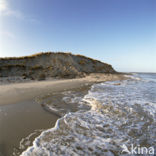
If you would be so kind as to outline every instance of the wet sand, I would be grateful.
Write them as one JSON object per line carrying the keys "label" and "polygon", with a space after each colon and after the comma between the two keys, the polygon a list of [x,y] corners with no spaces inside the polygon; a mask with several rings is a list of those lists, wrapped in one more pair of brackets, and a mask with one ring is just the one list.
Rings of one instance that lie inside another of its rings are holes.
{"label": "wet sand", "polygon": [[[19,144],[22,138],[25,138],[36,130],[47,129],[53,127],[55,123],[59,116],[54,113],[50,113],[43,108],[41,105],[33,100],[38,97],[56,92],[58,93],[67,90],[72,90],[78,88],[86,88],[92,84],[98,82],[108,81],[113,80],[120,80],[125,78],[121,75],[94,74],[84,78],[79,79],[61,80],[50,81],[36,82],[31,82],[12,84],[4,85],[0,85],[0,156],[10,156],[14,148],[18,150]],[[40,135],[39,131],[36,135]],[[61,102],[56,104],[60,104],[61,108]],[[34,139],[32,136],[32,140]]]}
{"label": "wet sand", "polygon": [[26,137],[30,134],[34,132],[35,130],[46,129],[54,126],[56,121],[58,118],[56,115],[48,113],[37,103],[33,100],[29,100],[29,101],[22,102],[12,105],[13,104],[1,106],[0,109],[0,150],[2,154],[2,156],[11,156],[14,148],[18,150],[21,139]]}

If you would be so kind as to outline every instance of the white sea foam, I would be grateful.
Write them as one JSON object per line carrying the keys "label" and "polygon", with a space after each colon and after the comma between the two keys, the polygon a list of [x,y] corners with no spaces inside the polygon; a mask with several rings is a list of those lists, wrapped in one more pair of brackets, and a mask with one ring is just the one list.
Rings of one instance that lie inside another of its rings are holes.
{"label": "white sea foam", "polygon": [[135,80],[139,80],[138,81],[142,79],[139,77],[138,78],[138,74],[134,74],[133,72],[133,75],[124,75],[125,77],[130,78]]}
{"label": "white sea foam", "polygon": [[[80,110],[74,113],[68,113],[63,117],[58,120],[54,128],[48,130],[41,133],[41,135],[35,139],[32,146],[22,153],[22,156],[59,156],[67,156],[72,155],[76,156],[81,155],[104,155],[108,156],[115,155],[121,155],[121,145],[125,145],[129,148],[131,144],[138,145],[143,145],[147,147],[151,146],[155,148],[156,142],[156,85],[142,81],[138,81],[138,79],[134,79],[130,80],[126,80],[122,82],[119,81],[102,83],[93,85],[90,91],[85,95],[83,99],[77,102],[85,105],[87,104],[91,106],[91,109],[87,111],[85,110]],[[64,98],[64,100],[73,101],[70,99]]]}

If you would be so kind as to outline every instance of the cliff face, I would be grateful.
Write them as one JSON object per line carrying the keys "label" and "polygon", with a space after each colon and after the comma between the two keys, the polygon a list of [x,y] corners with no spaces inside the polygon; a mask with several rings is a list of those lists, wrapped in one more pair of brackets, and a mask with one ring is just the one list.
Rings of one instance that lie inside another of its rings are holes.
{"label": "cliff face", "polygon": [[52,77],[69,78],[82,77],[86,74],[93,73],[114,73],[115,71],[112,67],[111,65],[89,58],[79,55],[74,55],[70,53],[54,53],[48,52],[50,53],[42,53],[30,56],[15,58],[0,58],[0,76],[4,77],[9,76],[22,76],[25,78],[37,79],[41,79],[45,77]]}

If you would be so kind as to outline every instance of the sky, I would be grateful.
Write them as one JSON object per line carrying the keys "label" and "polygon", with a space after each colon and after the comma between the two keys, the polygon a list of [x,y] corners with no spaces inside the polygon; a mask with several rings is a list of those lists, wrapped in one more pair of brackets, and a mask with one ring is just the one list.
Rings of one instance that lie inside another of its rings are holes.
{"label": "sky", "polygon": [[74,54],[79,54],[94,58],[110,64],[118,71],[125,72],[156,72],[156,0],[0,0],[0,57],[23,56],[34,54],[34,53],[51,51],[58,52],[71,52]]}

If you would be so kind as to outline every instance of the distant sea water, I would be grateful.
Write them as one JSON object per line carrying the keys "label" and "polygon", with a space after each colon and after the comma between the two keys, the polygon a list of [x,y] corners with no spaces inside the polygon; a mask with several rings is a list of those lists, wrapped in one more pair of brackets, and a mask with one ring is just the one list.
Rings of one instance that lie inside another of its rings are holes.
{"label": "distant sea water", "polygon": [[[58,120],[54,128],[42,132],[40,136],[35,139],[32,146],[22,153],[22,156],[71,156],[69,155],[76,156],[82,155],[89,156],[103,156],[126,155],[135,155],[139,154],[146,155],[156,155],[156,74],[135,73],[132,75],[126,75],[132,79],[122,81],[104,82],[105,83],[94,84],[88,92],[88,94],[83,97],[72,97],[69,100],[68,92],[62,100],[67,100],[72,103],[75,99],[80,106],[79,112],[70,112],[66,114]],[[83,109],[85,104],[91,108],[89,109]]]}

